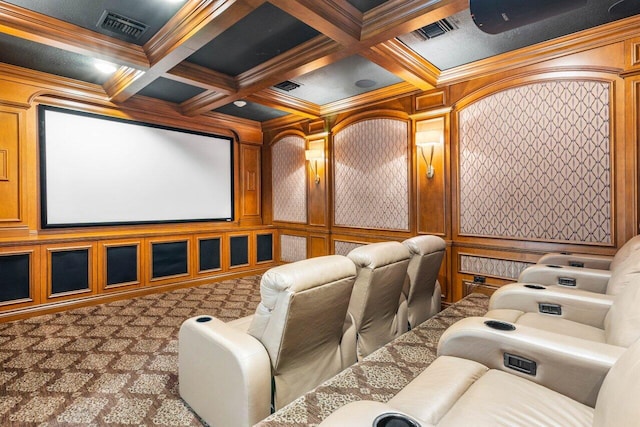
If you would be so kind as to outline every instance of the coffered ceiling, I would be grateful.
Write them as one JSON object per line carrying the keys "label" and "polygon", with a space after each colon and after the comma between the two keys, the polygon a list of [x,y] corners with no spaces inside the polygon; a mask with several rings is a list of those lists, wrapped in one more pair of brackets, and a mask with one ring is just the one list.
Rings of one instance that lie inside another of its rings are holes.
{"label": "coffered ceiling", "polygon": [[[586,0],[584,6],[551,18],[495,35],[486,34],[478,29],[471,18],[468,0],[219,0],[0,0],[0,62],[56,75],[100,86],[108,99],[123,105],[136,97],[150,97],[176,104],[183,115],[193,116],[212,111],[264,123],[291,114],[312,119],[371,101],[430,89],[446,81],[453,71],[476,61],[619,19],[638,12],[637,5],[621,15],[608,12],[615,0]],[[111,72],[99,72],[95,66],[96,59],[115,65]]]}

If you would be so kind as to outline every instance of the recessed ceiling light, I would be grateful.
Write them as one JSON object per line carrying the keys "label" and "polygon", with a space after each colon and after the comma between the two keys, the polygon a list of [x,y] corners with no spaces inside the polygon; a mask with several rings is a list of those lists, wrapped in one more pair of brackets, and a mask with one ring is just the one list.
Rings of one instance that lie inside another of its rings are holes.
{"label": "recessed ceiling light", "polygon": [[233,102],[233,104],[237,107],[241,108],[247,105],[247,102],[243,100],[238,100]]}
{"label": "recessed ceiling light", "polygon": [[368,79],[363,79],[355,82],[355,86],[362,88],[367,88],[375,86],[377,83],[378,82]]}
{"label": "recessed ceiling light", "polygon": [[106,61],[100,60],[95,60],[94,64],[95,68],[96,68],[103,73],[108,74],[115,72],[117,70],[117,66],[114,64]]}

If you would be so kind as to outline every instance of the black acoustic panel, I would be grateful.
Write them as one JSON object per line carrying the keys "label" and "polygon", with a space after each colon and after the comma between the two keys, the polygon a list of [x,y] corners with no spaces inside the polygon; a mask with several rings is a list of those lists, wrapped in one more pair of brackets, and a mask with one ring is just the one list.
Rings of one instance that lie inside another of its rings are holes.
{"label": "black acoustic panel", "polygon": [[107,275],[106,273],[107,286],[112,285],[139,281],[138,274],[138,245],[128,245],[126,246],[121,246],[107,247],[106,252]]}
{"label": "black acoustic panel", "polygon": [[203,239],[199,241],[199,271],[203,271],[220,269],[221,265],[221,238],[211,238],[209,239]]}
{"label": "black acoustic panel", "polygon": [[159,243],[152,244],[152,277],[155,278],[184,274],[188,273],[188,246],[187,241],[179,241],[181,242]]}
{"label": "black acoustic panel", "polygon": [[4,255],[0,256],[0,302],[10,301],[24,299],[30,297],[30,254],[16,254],[14,255]]}
{"label": "black acoustic panel", "polygon": [[248,258],[248,236],[231,236],[230,239],[230,265],[233,266],[245,265],[249,263]]}
{"label": "black acoustic panel", "polygon": [[89,249],[79,249],[75,250],[68,250],[53,252],[51,254],[51,295],[67,292],[84,290],[89,289]]}
{"label": "black acoustic panel", "polygon": [[273,260],[273,234],[258,234],[257,237],[257,262],[261,262]]}

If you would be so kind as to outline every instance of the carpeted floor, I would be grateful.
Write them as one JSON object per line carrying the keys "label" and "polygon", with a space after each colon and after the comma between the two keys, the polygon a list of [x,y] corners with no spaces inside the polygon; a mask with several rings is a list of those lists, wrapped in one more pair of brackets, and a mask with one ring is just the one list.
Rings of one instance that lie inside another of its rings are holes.
{"label": "carpeted floor", "polygon": [[[259,275],[147,296],[18,321],[0,324],[0,426],[202,426],[202,422],[179,397],[177,372],[178,330],[184,319],[207,313],[226,321],[253,314],[259,301]],[[447,327],[463,317],[485,314],[489,299],[481,295],[471,295],[440,313],[417,328],[370,355],[365,361],[353,366],[263,421],[260,426],[314,426],[336,409],[348,402],[363,399],[387,401],[432,362],[439,337]]]}
{"label": "carpeted floor", "polygon": [[177,386],[177,340],[179,327],[186,318],[202,314],[211,314],[226,321],[252,314],[259,301],[259,275],[131,299],[8,323],[0,324],[0,426],[114,426],[118,425],[201,426],[201,422],[179,397]]}

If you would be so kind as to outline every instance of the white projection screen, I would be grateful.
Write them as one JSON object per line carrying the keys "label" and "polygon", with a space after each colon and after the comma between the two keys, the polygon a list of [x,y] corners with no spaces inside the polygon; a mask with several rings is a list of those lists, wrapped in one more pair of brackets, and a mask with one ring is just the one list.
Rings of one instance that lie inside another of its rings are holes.
{"label": "white projection screen", "polygon": [[42,228],[172,222],[211,221],[233,221],[233,142],[231,138],[153,125],[46,106],[39,106],[41,208]]}

